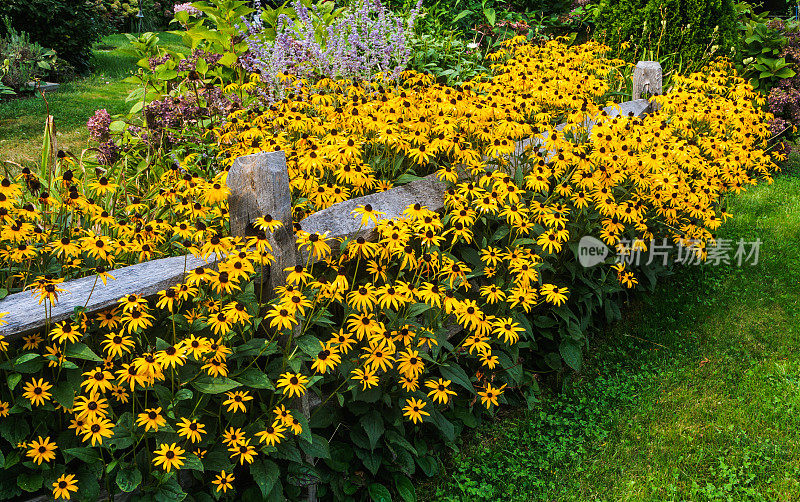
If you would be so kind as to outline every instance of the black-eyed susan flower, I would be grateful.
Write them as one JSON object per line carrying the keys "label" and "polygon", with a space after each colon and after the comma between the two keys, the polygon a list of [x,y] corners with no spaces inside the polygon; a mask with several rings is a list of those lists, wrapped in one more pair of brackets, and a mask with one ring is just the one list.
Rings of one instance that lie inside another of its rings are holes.
{"label": "black-eyed susan flower", "polygon": [[498,406],[498,398],[502,395],[505,388],[507,384],[504,384],[500,387],[493,387],[488,381],[484,390],[477,392],[481,397],[481,403],[486,406],[487,410],[492,405]]}
{"label": "black-eyed susan flower", "polygon": [[91,445],[102,444],[104,439],[114,435],[113,429],[115,425],[108,419],[98,417],[93,420],[87,420],[84,425],[82,442],[90,441]]}
{"label": "black-eyed susan flower", "polygon": [[240,464],[244,465],[245,463],[252,464],[253,460],[258,454],[254,446],[250,444],[251,439],[246,439],[237,446],[229,447],[228,450],[232,459],[238,458]]}
{"label": "black-eyed susan flower", "polygon": [[425,382],[425,386],[431,390],[426,394],[435,401],[444,404],[448,402],[450,398],[449,395],[456,395],[456,392],[448,388],[450,387],[451,381],[440,378],[438,380],[430,379]]}
{"label": "black-eyed susan flower", "polygon": [[125,353],[131,353],[131,349],[135,346],[132,337],[117,333],[112,332],[105,335],[105,340],[100,344],[103,346],[104,350],[109,356],[120,357]]}
{"label": "black-eyed susan flower", "polygon": [[331,342],[324,343],[320,341],[320,350],[317,355],[311,366],[312,369],[321,374],[325,374],[329,369],[331,370],[337,366],[341,361],[341,357],[338,352],[338,347]]}
{"label": "black-eyed susan flower", "polygon": [[55,442],[51,441],[49,436],[43,439],[40,435],[37,440],[31,441],[27,446],[29,449],[26,455],[34,462],[40,465],[43,462],[49,462],[56,457],[55,451],[58,447]]}
{"label": "black-eyed susan flower", "polygon": [[74,474],[61,474],[52,484],[53,489],[52,491],[54,499],[59,499],[70,500],[70,492],[78,492],[78,484]]}
{"label": "black-eyed susan flower", "polygon": [[423,421],[423,416],[430,416],[430,414],[423,409],[428,404],[425,402],[415,398],[406,399],[406,406],[403,407],[403,415],[405,416],[415,424]]}
{"label": "black-eyed susan flower", "polygon": [[160,466],[165,472],[170,472],[172,468],[179,469],[183,466],[185,458],[185,450],[175,443],[169,444],[163,443],[153,452],[155,456],[153,462],[155,466]]}
{"label": "black-eyed susan flower", "polygon": [[362,385],[362,390],[366,390],[375,386],[379,383],[379,379],[376,373],[372,370],[368,368],[363,369],[357,368],[351,371],[351,379],[355,380]]}
{"label": "black-eyed susan flower", "polygon": [[262,431],[258,432],[255,434],[259,439],[259,443],[265,443],[269,446],[273,446],[279,443],[286,436],[282,433],[286,430],[284,425],[280,420],[276,420]]}
{"label": "black-eyed susan flower", "polygon": [[283,394],[288,394],[289,397],[293,397],[294,395],[301,396],[307,391],[305,385],[310,380],[305,376],[299,373],[286,372],[282,374],[280,378],[277,380],[276,384]]}
{"label": "black-eyed susan flower", "polygon": [[23,396],[27,399],[34,405],[39,406],[43,404],[51,399],[51,395],[48,391],[53,386],[41,378],[39,379],[33,378],[30,382],[26,383],[23,389],[24,391]]}
{"label": "black-eyed susan flower", "polygon": [[234,413],[240,411],[245,414],[246,410],[246,402],[255,399],[249,393],[248,391],[233,391],[231,392],[226,392],[228,399],[223,402],[223,406],[227,406],[227,411]]}
{"label": "black-eyed susan flower", "polygon": [[202,434],[206,434],[205,425],[195,420],[190,420],[186,418],[180,418],[178,421],[178,427],[177,431],[178,435],[187,439],[193,443],[200,442],[202,438]]}
{"label": "black-eyed susan flower", "polygon": [[86,389],[84,390],[90,394],[101,394],[111,389],[112,385],[113,377],[112,373],[97,366],[94,370],[91,370],[82,374],[85,378],[80,387]]}
{"label": "black-eyed susan flower", "polygon": [[138,414],[136,422],[140,427],[145,427],[145,431],[150,431],[151,429],[156,433],[160,427],[166,425],[166,418],[161,414],[162,408],[158,407],[156,408],[149,408],[144,410],[144,412]]}
{"label": "black-eyed susan flower", "polygon": [[233,488],[232,482],[236,479],[232,473],[227,473],[224,469],[219,474],[215,476],[214,480],[212,480],[212,484],[216,485],[216,492],[220,492],[227,493],[227,490]]}

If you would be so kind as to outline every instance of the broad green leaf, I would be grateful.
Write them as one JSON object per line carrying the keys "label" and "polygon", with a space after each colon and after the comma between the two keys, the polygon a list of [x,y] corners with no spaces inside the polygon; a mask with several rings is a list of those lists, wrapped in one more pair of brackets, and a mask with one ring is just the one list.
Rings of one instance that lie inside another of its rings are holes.
{"label": "broad green leaf", "polygon": [[569,340],[563,340],[559,346],[559,352],[569,367],[578,372],[581,370],[582,358],[582,354],[580,346],[576,342]]}
{"label": "broad green leaf", "polygon": [[455,362],[454,362],[449,365],[440,367],[440,371],[443,377],[459,385],[474,394],[474,388],[465,370]]}
{"label": "broad green leaf", "polygon": [[213,378],[209,376],[204,376],[193,382],[192,381],[192,386],[197,390],[203,393],[213,394],[217,394],[229,391],[242,385],[235,380],[225,377],[221,377]]}
{"label": "broad green leaf", "polygon": [[375,410],[373,410],[361,417],[360,422],[361,425],[364,429],[368,437],[371,448],[373,451],[378,441],[383,434],[385,430],[383,419],[380,413]]}
{"label": "broad green leaf", "polygon": [[122,491],[128,493],[134,491],[141,483],[142,479],[142,475],[141,473],[135,464],[129,464],[119,470],[116,476],[116,484]]}
{"label": "broad green leaf", "polygon": [[368,490],[370,497],[373,502],[391,502],[391,497],[390,493],[387,488],[383,485],[378,483],[373,483],[369,485]]}
{"label": "broad green leaf", "polygon": [[395,489],[405,502],[416,502],[417,499],[414,487],[410,479],[406,476],[397,472],[394,476]]}
{"label": "broad green leaf", "polygon": [[19,487],[23,490],[27,492],[34,492],[39,490],[42,486],[42,480],[43,482],[42,474],[38,472],[34,472],[32,473],[24,473],[20,474],[17,478],[17,483]]}
{"label": "broad green leaf", "polygon": [[195,454],[188,453],[185,460],[184,465],[180,468],[187,469],[196,470],[202,472],[204,471],[203,463]]}
{"label": "broad green leaf", "polygon": [[100,456],[99,451],[94,448],[88,447],[77,447],[75,448],[69,448],[64,450],[65,460],[69,461],[72,458],[76,458],[88,464],[100,461]]}
{"label": "broad green leaf", "polygon": [[82,343],[75,343],[68,346],[65,351],[65,356],[69,358],[70,357],[92,361],[98,362],[102,362],[102,358],[101,358],[90,349],[89,347]]}
{"label": "broad green leaf", "polygon": [[10,391],[13,391],[17,385],[18,385],[22,378],[21,374],[17,373],[10,373],[7,377],[7,383]]}
{"label": "broad green leaf", "polygon": [[258,485],[264,498],[266,499],[273,489],[280,476],[280,469],[277,464],[269,460],[256,460],[250,467],[250,472]]}

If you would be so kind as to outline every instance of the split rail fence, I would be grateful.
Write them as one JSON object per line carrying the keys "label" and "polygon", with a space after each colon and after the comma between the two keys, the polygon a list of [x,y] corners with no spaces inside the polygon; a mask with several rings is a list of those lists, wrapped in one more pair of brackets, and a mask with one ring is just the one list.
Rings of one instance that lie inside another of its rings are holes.
{"label": "split rail fence", "polygon": [[[129,294],[150,297],[167,288],[179,284],[187,273],[198,267],[213,266],[216,260],[213,255],[206,259],[187,255],[153,260],[113,270],[114,279],[104,285],[94,276],[67,281],[58,286],[65,290],[59,294],[58,302],[47,311],[29,291],[12,294],[0,301],[0,312],[8,312],[6,325],[0,327],[0,336],[10,340],[71,317],[77,307],[83,307],[86,314],[96,313],[117,305],[118,299]],[[257,218],[268,214],[283,224],[270,238],[275,262],[262,280],[267,281],[271,289],[285,284],[285,269],[303,263],[297,251],[293,229],[291,192],[284,151],[258,153],[237,158],[228,174],[230,229],[233,236],[244,236],[250,224]],[[444,206],[443,196],[448,187],[433,174],[415,181],[381,192],[347,200],[310,215],[299,223],[304,231],[325,235],[328,240],[363,238],[369,242],[377,237],[375,222],[363,225],[352,215],[352,211],[368,204],[376,211],[386,213],[381,219],[399,219],[409,205],[417,203],[434,211],[442,210]],[[659,62],[641,61],[634,68],[632,100],[604,108],[598,119],[606,120],[619,116],[644,116],[655,106],[649,99],[641,99],[642,94],[657,95],[662,92],[662,71]],[[515,156],[521,154],[528,148],[537,149],[545,142],[544,135],[516,142]],[[316,397],[310,403],[307,396],[300,405],[305,414],[321,401]],[[589,121],[586,127],[590,133],[595,121]],[[316,498],[310,488],[309,500]],[[565,123],[555,128],[561,131]]]}

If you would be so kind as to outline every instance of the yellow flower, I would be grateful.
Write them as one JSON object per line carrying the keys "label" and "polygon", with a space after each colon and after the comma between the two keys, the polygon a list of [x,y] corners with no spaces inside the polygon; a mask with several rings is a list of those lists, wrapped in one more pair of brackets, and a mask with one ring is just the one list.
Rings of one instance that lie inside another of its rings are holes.
{"label": "yellow flower", "polygon": [[27,453],[27,456],[31,458],[35,462],[40,465],[43,461],[48,462],[56,458],[55,450],[58,448],[55,442],[51,442],[49,436],[43,439],[40,435],[37,440],[32,441],[29,445],[30,449]]}
{"label": "yellow flower", "polygon": [[227,411],[235,413],[239,410],[244,413],[246,412],[245,402],[252,400],[254,396],[250,396],[248,391],[237,391],[233,392],[226,392],[228,399],[223,402],[223,405],[227,406]]}
{"label": "yellow flower", "polygon": [[145,427],[145,431],[154,430],[152,431],[157,432],[160,426],[166,425],[166,419],[161,414],[162,407],[156,408],[148,408],[143,412],[138,414],[136,421],[137,425]]}
{"label": "yellow flower", "polygon": [[403,409],[403,415],[409,418],[415,424],[423,421],[423,416],[430,416],[430,414],[423,409],[427,404],[426,402],[413,398],[406,399],[406,405]]}
{"label": "yellow flower", "polygon": [[108,390],[110,390],[112,386],[113,375],[108,371],[106,371],[99,367],[94,368],[96,369],[81,374],[86,378],[81,384],[81,388],[85,387],[85,391],[90,394],[100,393],[101,394]]}
{"label": "yellow flower", "polygon": [[270,446],[280,443],[280,440],[285,437],[283,434],[285,427],[281,422],[276,420],[272,425],[268,426],[262,431],[255,434],[259,439],[259,442],[264,443]]}
{"label": "yellow flower", "polygon": [[61,499],[70,500],[70,491],[78,491],[77,481],[75,479],[75,475],[71,474],[63,474],[52,483],[53,489],[53,495],[55,499]]}
{"label": "yellow flower", "polygon": [[439,378],[438,381],[432,379],[425,381],[425,386],[431,390],[426,394],[436,401],[443,404],[449,402],[449,395],[456,395],[457,393],[448,388],[452,381]]}
{"label": "yellow flower", "polygon": [[166,472],[170,472],[173,467],[177,470],[184,464],[185,456],[185,450],[174,443],[170,445],[163,443],[153,452],[156,456],[153,460],[154,465],[162,467]]}
{"label": "yellow flower", "polygon": [[368,226],[370,222],[371,222],[377,225],[379,220],[379,216],[385,216],[386,213],[377,211],[374,210],[371,204],[365,204],[353,210],[352,213],[356,215],[361,216],[360,225],[363,226]]}
{"label": "yellow flower", "polygon": [[254,447],[250,443],[251,439],[247,439],[239,444],[238,446],[229,447],[228,450],[231,454],[231,458],[239,457],[239,461],[242,466],[246,463],[251,464],[257,455],[257,452]]}
{"label": "yellow flower", "polygon": [[179,427],[177,431],[179,436],[187,438],[193,443],[200,442],[202,437],[201,435],[206,433],[205,429],[205,425],[194,420],[190,420],[182,417],[178,422]]}
{"label": "yellow flower", "polygon": [[212,482],[212,484],[216,485],[216,491],[226,493],[228,489],[232,489],[233,487],[232,483],[235,479],[234,475],[225,472],[223,469],[220,474],[216,475],[215,478]]}
{"label": "yellow flower", "polygon": [[277,386],[285,396],[287,393],[290,398],[295,395],[302,396],[306,391],[305,385],[309,380],[308,378],[299,373],[294,374],[290,372],[287,372],[282,374],[280,378],[277,381]]}
{"label": "yellow flower", "polygon": [[38,380],[34,378],[23,387],[24,391],[23,396],[27,399],[34,405],[42,405],[45,400],[49,401],[52,395],[47,391],[53,386],[40,378]]}
{"label": "yellow flower", "polygon": [[498,388],[494,387],[489,383],[487,382],[485,390],[477,392],[481,397],[481,402],[489,409],[491,405],[498,406],[498,399],[503,393],[503,391],[506,386],[505,384]]}

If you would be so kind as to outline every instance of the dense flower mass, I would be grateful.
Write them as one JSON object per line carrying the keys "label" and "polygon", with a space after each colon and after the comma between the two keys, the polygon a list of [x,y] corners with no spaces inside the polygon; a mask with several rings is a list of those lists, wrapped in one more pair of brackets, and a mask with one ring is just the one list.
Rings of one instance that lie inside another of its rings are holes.
{"label": "dense flower mass", "polygon": [[[10,343],[0,338],[0,371],[9,385],[0,391],[0,452],[30,459],[14,473],[53,464],[53,495],[66,497],[77,487],[97,486],[99,459],[115,459],[105,466],[125,492],[137,475],[144,490],[234,492],[252,477],[266,498],[277,481],[291,498],[299,498],[307,478],[330,480],[332,497],[343,498],[351,480],[370,475],[404,477],[432,458],[417,433],[437,431],[449,440],[503,403],[531,401],[536,372],[556,370],[579,359],[588,320],[609,293],[637,286],[637,270],[611,262],[590,271],[576,271],[571,246],[583,235],[593,235],[625,253],[633,239],[669,238],[703,255],[725,217],[721,198],[771,176],[774,166],[763,149],[768,127],[753,89],[723,61],[685,77],[675,77],[670,93],[654,98],[658,109],[644,117],[610,116],[602,110],[621,78],[622,61],[605,58],[606,47],[593,43],[569,47],[557,41],[534,47],[517,38],[494,56],[493,74],[451,89],[415,72],[366,82],[324,79],[312,85],[296,75],[285,76],[296,91],[264,110],[237,109],[212,130],[218,141],[219,172],[200,176],[198,154],[189,153],[165,170],[156,189],[138,191],[101,169],[79,182],[71,156],[58,157],[55,177],[47,181],[28,171],[0,183],[2,279],[14,290],[30,290],[45,310],[59,301],[67,277],[95,274],[97,289],[113,280],[114,266],[187,252],[216,262],[187,271],[181,282],[148,299],[132,292],[99,314],[82,312]],[[245,237],[229,236],[226,170],[238,156],[279,149],[286,153],[296,225],[287,230],[271,215],[261,215]],[[380,191],[433,172],[447,186],[441,212],[421,204],[409,204],[402,218],[384,219],[381,208],[362,204],[350,216],[375,229],[376,239],[356,237],[338,242],[303,229],[303,217],[345,200]],[[285,268],[286,282],[270,294],[259,276],[274,263],[274,233],[292,231],[304,262]],[[196,113],[190,102],[159,101],[164,134],[172,131],[166,113]],[[177,481],[177,470],[201,470],[210,475]],[[516,143],[527,136],[539,139],[524,149]]]}

